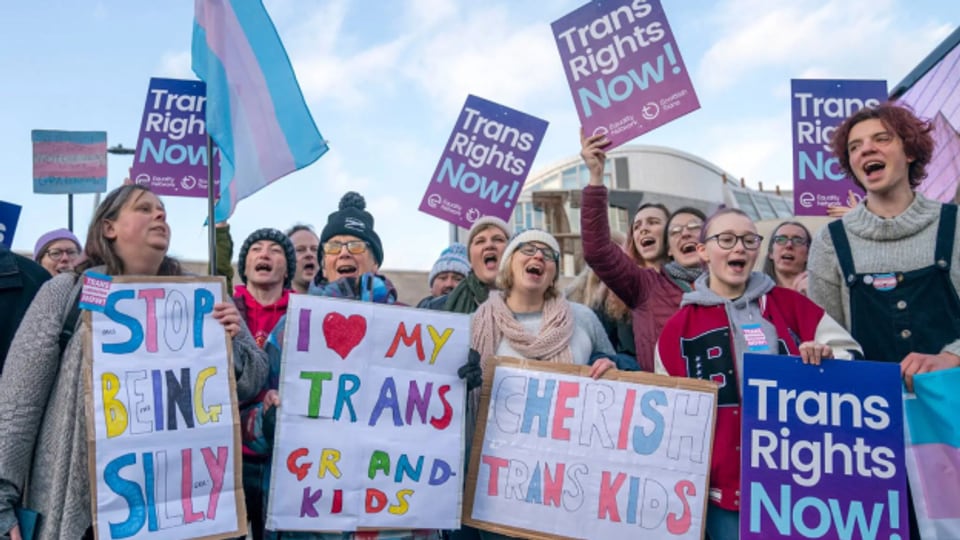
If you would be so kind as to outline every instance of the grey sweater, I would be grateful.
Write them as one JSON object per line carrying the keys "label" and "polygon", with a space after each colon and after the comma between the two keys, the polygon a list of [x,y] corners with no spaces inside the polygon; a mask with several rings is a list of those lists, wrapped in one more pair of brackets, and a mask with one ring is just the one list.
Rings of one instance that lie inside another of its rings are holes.
{"label": "grey sweater", "polygon": [[[842,218],[852,251],[855,268],[858,273],[904,272],[919,269],[934,264],[934,252],[940,213],[942,204],[917,193],[914,201],[901,215],[888,219],[882,218],[873,213],[862,203]],[[819,232],[810,249],[808,264],[810,298],[823,307],[830,316],[850,329],[851,319],[848,288],[844,280],[828,228],[824,227]],[[958,220],[957,231],[951,259],[950,277],[955,290],[960,290],[960,220]],[[960,355],[960,339],[945,346],[944,351]]]}
{"label": "grey sweater", "polygon": [[[81,537],[91,524],[90,482],[88,472],[84,387],[82,372],[82,344],[89,332],[88,324],[82,322],[61,357],[58,340],[66,313],[71,307],[82,282],[68,274],[55,277],[41,288],[27,312],[12,343],[0,383],[0,526],[0,534],[6,534],[15,523],[14,506],[18,504],[26,482],[27,491],[23,505],[42,514],[39,540],[74,540]],[[232,340],[237,391],[240,399],[253,397],[265,381],[267,374],[266,355],[257,346],[245,325],[241,324],[241,332]]]}

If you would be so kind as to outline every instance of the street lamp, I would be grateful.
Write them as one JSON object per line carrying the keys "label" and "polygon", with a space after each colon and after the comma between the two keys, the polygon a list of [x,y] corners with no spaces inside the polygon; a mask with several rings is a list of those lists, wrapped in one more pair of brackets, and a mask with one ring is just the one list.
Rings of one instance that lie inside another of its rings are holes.
{"label": "street lamp", "polygon": [[[135,149],[125,147],[121,144],[117,144],[116,146],[107,148],[107,153],[117,155],[133,155],[136,153]],[[98,207],[101,201],[101,193],[95,193],[94,202],[94,213]]]}

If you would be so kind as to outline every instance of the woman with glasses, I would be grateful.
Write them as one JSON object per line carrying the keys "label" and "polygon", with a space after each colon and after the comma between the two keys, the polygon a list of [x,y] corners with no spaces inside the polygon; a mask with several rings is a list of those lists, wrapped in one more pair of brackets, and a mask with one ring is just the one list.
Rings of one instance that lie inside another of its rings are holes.
{"label": "woman with glasses", "polygon": [[656,356],[656,372],[663,374],[714,381],[718,384],[718,408],[710,476],[711,498],[707,513],[707,536],[712,540],[739,539],[740,475],[740,401],[744,352],[801,356],[802,362],[816,365],[824,358],[861,358],[861,349],[846,330],[809,299],[793,290],[776,286],[771,278],[764,273],[752,272],[763,239],[752,220],[739,209],[724,209],[713,215],[703,227],[697,250],[708,271],[696,281],[695,290],[684,295],[682,308],[666,324],[657,345]]}
{"label": "woman with glasses", "polygon": [[43,234],[36,243],[34,250],[34,260],[38,263],[52,275],[71,272],[79,261],[82,250],[79,239],[68,229],[57,229]]}
{"label": "woman with glasses", "polygon": [[508,356],[560,363],[586,364],[595,358],[590,373],[595,379],[616,365],[609,359],[614,355],[614,351],[596,315],[584,305],[568,302],[556,288],[560,248],[555,238],[543,230],[531,229],[515,235],[504,252],[497,280],[499,291],[491,294],[487,301],[479,307],[472,320],[472,347],[479,352],[483,366],[491,356]]}
{"label": "woman with glasses", "polygon": [[[610,240],[607,189],[603,183],[603,171],[606,158],[605,149],[610,143],[603,135],[585,137],[581,130],[581,156],[590,173],[589,184],[583,190],[581,202],[581,229],[584,259],[605,285],[624,302],[631,311],[636,358],[641,371],[653,372],[656,341],[665,323],[679,308],[683,293],[692,290],[692,284],[702,271],[696,245],[705,216],[699,210],[692,208],[680,208],[670,216],[662,230],[663,238],[660,244],[667,247],[668,262],[660,267],[641,267],[617,245]],[[640,237],[641,243],[649,243],[649,239]]]}
{"label": "woman with glasses", "polygon": [[775,228],[768,244],[768,248],[764,265],[764,272],[772,278],[778,286],[792,289],[806,295],[808,282],[806,269],[811,236],[809,231],[803,224],[793,221],[786,221],[781,223]]}

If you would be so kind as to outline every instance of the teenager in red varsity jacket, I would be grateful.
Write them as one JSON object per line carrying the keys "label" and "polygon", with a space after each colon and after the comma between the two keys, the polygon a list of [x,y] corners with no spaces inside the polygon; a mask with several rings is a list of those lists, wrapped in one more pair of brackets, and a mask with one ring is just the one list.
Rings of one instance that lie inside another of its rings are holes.
{"label": "teenager in red varsity jacket", "polygon": [[802,356],[804,363],[819,364],[821,358],[852,358],[861,354],[861,349],[849,334],[821,308],[801,294],[775,285],[770,276],[752,271],[762,240],[750,218],[739,210],[725,209],[712,216],[702,230],[698,250],[709,271],[695,282],[695,290],[684,295],[680,310],[666,323],[658,342],[655,357],[655,368],[657,373],[715,381],[719,385],[717,418],[710,474],[710,503],[707,514],[707,533],[711,540],[735,539],[739,537],[741,400],[743,353],[748,352]]}

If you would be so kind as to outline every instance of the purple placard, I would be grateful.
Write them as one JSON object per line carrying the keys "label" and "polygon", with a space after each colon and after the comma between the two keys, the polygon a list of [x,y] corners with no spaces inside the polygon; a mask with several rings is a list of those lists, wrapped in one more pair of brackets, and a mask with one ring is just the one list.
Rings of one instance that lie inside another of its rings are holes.
{"label": "purple placard", "polygon": [[788,538],[844,539],[857,538],[908,539],[908,521],[901,379],[899,364],[862,361],[825,360],[821,366],[804,365],[797,357],[744,354],[741,474],[741,540]]}
{"label": "purple placard", "polygon": [[[137,184],[147,185],[158,194],[172,196],[207,197],[207,138],[205,126],[206,87],[202,81],[151,78],[148,91],[133,165],[130,178]],[[214,149],[214,159],[215,194],[219,195],[219,151]]]}
{"label": "purple placard", "polygon": [[848,116],[866,106],[874,106],[886,100],[887,81],[865,80],[803,80],[793,79],[791,84],[793,150],[794,206],[796,216],[825,216],[829,207],[854,205],[860,201],[864,194],[842,170],[829,147],[829,141],[836,127]]}
{"label": "purple placard", "polygon": [[581,123],[586,134],[605,133],[611,142],[608,150],[697,109],[700,105],[677,45],[659,0],[597,0],[583,6],[552,23],[553,32]]}
{"label": "purple placard", "polygon": [[491,215],[508,221],[544,136],[548,122],[527,114],[469,94],[418,209],[463,228],[469,228],[479,217]]}

